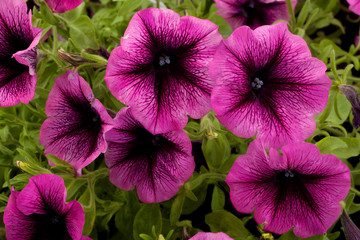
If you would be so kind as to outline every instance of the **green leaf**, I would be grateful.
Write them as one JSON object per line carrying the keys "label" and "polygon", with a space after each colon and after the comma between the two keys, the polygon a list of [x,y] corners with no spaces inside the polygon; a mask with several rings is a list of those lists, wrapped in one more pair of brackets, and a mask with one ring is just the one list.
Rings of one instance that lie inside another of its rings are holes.
{"label": "green leaf", "polygon": [[[338,124],[342,124],[348,117],[350,113],[352,105],[351,107],[351,105],[344,95],[337,93],[339,94],[335,94],[336,100],[336,104],[334,104],[333,110],[332,108],[330,112],[330,113],[326,120],[327,121]],[[337,106],[337,110],[338,114],[336,114],[336,110],[335,109]],[[334,103],[335,103],[335,99],[334,98]],[[337,92],[339,91],[337,90],[336,90]]]}
{"label": "green leaf", "polygon": [[140,234],[143,234],[152,235],[152,229],[154,225],[155,227],[155,233],[157,236],[161,233],[162,227],[162,218],[160,209],[159,204],[155,203],[151,203],[153,204],[144,204],[137,213],[134,220],[133,229],[133,238],[136,240],[141,240]]}
{"label": "green leaf", "polygon": [[323,139],[316,143],[316,145],[319,149],[321,154],[332,154],[336,156],[341,159],[345,159],[356,156],[360,154],[360,139],[355,138],[343,137],[330,137],[332,136],[324,138]]}
{"label": "green leaf", "polygon": [[77,7],[69,11],[64,12],[61,16],[67,20],[67,21],[71,22],[75,22],[81,15],[85,7],[85,5],[86,4],[82,3]]}
{"label": "green leaf", "polygon": [[297,21],[297,26],[301,28],[302,27],[303,27],[306,20],[308,16],[312,9],[311,2],[310,0],[307,0],[301,9],[301,10],[298,16]]}
{"label": "green leaf", "polygon": [[242,240],[247,238],[250,234],[246,228],[243,222],[235,216],[233,215],[229,212],[225,210],[218,210],[206,215],[205,218],[205,222],[209,225],[212,232],[223,232],[227,234],[235,240]]}
{"label": "green leaf", "polygon": [[204,138],[202,145],[202,147],[203,153],[208,165],[209,165],[210,169],[219,169],[227,158],[230,156],[231,150],[229,142],[226,137],[225,134],[218,134],[217,138],[210,139],[206,138]]}
{"label": "green leaf", "polygon": [[122,5],[119,11],[122,13],[128,14],[128,13],[132,12],[138,8],[143,2],[143,0],[125,0]]}
{"label": "green leaf", "polygon": [[215,184],[213,192],[212,197],[211,207],[212,211],[221,210],[224,208],[225,204],[225,195],[223,191],[217,186]]}
{"label": "green leaf", "polygon": [[175,225],[178,221],[181,215],[184,202],[185,198],[185,196],[184,192],[179,192],[175,199],[174,199],[173,203],[171,207],[170,216],[170,221],[171,225]]}
{"label": "green leaf", "polygon": [[325,240],[327,239],[325,235],[319,235],[308,238],[299,238],[295,236],[292,230],[290,230],[290,231],[282,235],[278,240]]}
{"label": "green leaf", "polygon": [[58,24],[58,20],[57,19],[52,12],[48,5],[43,1],[40,4],[40,13],[42,17],[42,19],[49,23],[53,25],[57,25]]}
{"label": "green leaf", "polygon": [[96,40],[95,30],[94,26],[92,22],[88,16],[83,15],[80,17],[74,22],[69,25],[70,29],[70,36],[75,44],[75,45],[81,49],[91,48],[94,49],[98,49],[99,47]]}

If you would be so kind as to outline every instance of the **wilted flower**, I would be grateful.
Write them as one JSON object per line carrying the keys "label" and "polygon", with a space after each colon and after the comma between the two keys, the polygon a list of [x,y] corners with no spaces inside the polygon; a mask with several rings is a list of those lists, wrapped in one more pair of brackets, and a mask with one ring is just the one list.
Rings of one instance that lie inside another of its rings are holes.
{"label": "wilted flower", "polygon": [[34,98],[36,81],[37,77],[35,73],[37,64],[36,57],[37,56],[36,49],[41,36],[42,30],[31,26],[31,13],[27,13],[27,6],[24,0],[0,0],[0,44],[1,48],[0,55],[1,62],[0,63],[0,107],[12,106],[21,102],[23,103],[27,103]]}
{"label": "wilted flower", "polygon": [[278,234],[282,234],[293,228],[294,234],[301,238],[324,234],[339,216],[341,209],[339,202],[345,198],[350,188],[350,172],[347,166],[334,156],[329,154],[320,155],[319,149],[315,145],[308,143],[296,143],[282,147],[282,156],[275,149],[271,148],[268,155],[259,141],[255,141],[250,144],[246,155],[242,155],[236,160],[227,177],[226,182],[230,187],[230,198],[235,208],[241,213],[251,213],[255,207],[254,216],[257,223],[265,224],[264,231],[269,231]]}
{"label": "wilted flower", "polygon": [[321,112],[326,105],[331,82],[329,78],[325,75],[326,67],[320,60],[313,58],[304,40],[300,37],[292,34],[288,31],[286,22],[270,26],[263,26],[253,30],[246,26],[238,28],[228,39],[222,41],[210,66],[210,76],[217,81],[212,94],[212,106],[220,122],[237,136],[246,138],[254,136],[257,132],[257,138],[262,140],[266,146],[279,147],[292,142],[302,141],[309,137],[315,129],[315,122],[312,116]]}
{"label": "wilted flower", "polygon": [[356,0],[347,0],[347,2],[348,2],[350,6],[349,5],[349,10],[353,12],[358,15],[360,15],[360,1]]}
{"label": "wilted flower", "polygon": [[84,0],[45,0],[51,10],[55,13],[61,13],[74,9],[80,5],[83,1]]}
{"label": "wilted flower", "polygon": [[81,169],[89,164],[101,154],[106,151],[107,145],[103,135],[112,128],[113,121],[100,101],[95,99],[90,87],[85,80],[72,70],[55,79],[55,84],[48,97],[46,104],[46,113],[50,118],[46,119],[40,129],[40,142],[45,148],[45,154],[52,154],[63,160],[67,161],[76,169],[78,174],[81,175]]}
{"label": "wilted flower", "polygon": [[352,112],[354,117],[353,120],[353,124],[354,128],[359,128],[360,126],[360,103],[359,94],[357,90],[353,87],[349,85],[339,84],[341,85],[338,85],[339,90],[343,93],[352,106]]}
{"label": "wilted flower", "polygon": [[[215,0],[216,6],[221,10],[216,13],[222,16],[229,23],[233,30],[243,25],[247,25],[253,29],[254,29],[262,25],[269,25],[280,19],[285,20],[289,20],[289,16],[287,7],[286,0]],[[291,0],[293,9],[298,1],[296,0]]]}
{"label": "wilted flower", "polygon": [[119,188],[125,190],[132,190],[136,186],[138,194],[140,200],[147,203],[164,201],[169,199],[176,194],[180,187],[193,173],[195,166],[194,160],[191,154],[191,142],[188,136],[182,130],[178,131],[172,131],[167,133],[154,135],[145,129],[132,115],[131,109],[127,108],[122,108],[114,119],[115,123],[114,128],[105,134],[108,144],[108,148],[105,154],[105,163],[110,169],[110,181]]}
{"label": "wilted flower", "polygon": [[211,110],[210,96],[214,83],[208,75],[208,66],[221,39],[215,24],[207,20],[203,20],[190,16],[181,17],[172,10],[162,10],[150,8],[137,12],[130,22],[124,36],[121,40],[121,46],[113,50],[110,56],[105,78],[108,88],[117,99],[127,105],[131,106],[134,117],[142,123],[147,130],[154,134],[163,133],[174,130],[179,130],[186,126],[188,119],[187,114],[193,118],[201,118]]}
{"label": "wilted flower", "polygon": [[340,218],[343,229],[346,239],[347,240],[360,240],[360,231],[358,227],[356,226],[347,213],[346,210],[343,210],[343,213],[342,213]]}
{"label": "wilted flower", "polygon": [[80,204],[75,199],[67,204],[65,203],[66,197],[66,191],[63,179],[59,176],[48,174],[42,174],[30,178],[28,185],[20,192],[12,190],[4,214],[4,220],[6,231],[6,238],[9,240],[45,240],[49,239],[58,240],[84,240],[90,239],[82,235],[82,231],[85,220],[85,214]]}
{"label": "wilted flower", "polygon": [[216,233],[208,232],[200,232],[196,234],[196,235],[189,239],[190,240],[234,240],[228,236],[224,233],[220,232]]}

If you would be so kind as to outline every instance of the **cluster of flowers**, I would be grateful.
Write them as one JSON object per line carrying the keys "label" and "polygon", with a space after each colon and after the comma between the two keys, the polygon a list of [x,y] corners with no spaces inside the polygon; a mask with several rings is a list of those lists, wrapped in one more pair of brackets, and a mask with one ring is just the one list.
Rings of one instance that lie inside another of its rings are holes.
{"label": "cluster of flowers", "polygon": [[[120,101],[129,106],[120,110],[113,119],[106,108],[95,98],[89,85],[76,71],[70,70],[56,79],[46,103],[46,113],[49,117],[43,124],[40,131],[40,142],[45,148],[45,154],[52,154],[70,163],[80,176],[82,169],[96,159],[101,153],[105,153],[105,161],[110,171],[110,181],[120,189],[131,190],[136,186],[140,200],[146,203],[165,201],[173,197],[180,187],[193,173],[195,165],[191,150],[191,141],[183,130],[189,118],[199,119],[213,109],[221,123],[237,136],[246,138],[256,136],[256,140],[251,143],[246,154],[238,158],[227,177],[226,182],[230,187],[231,202],[240,213],[251,213],[255,207],[254,216],[259,225],[265,223],[264,230],[282,234],[293,228],[296,236],[307,237],[325,233],[342,211],[339,202],[345,198],[350,187],[350,172],[346,165],[332,155],[321,155],[315,145],[302,142],[312,134],[315,128],[314,115],[320,113],[326,105],[331,82],[325,74],[326,67],[320,60],[313,58],[304,40],[300,37],[290,33],[285,22],[272,25],[259,26],[281,18],[288,19],[285,1],[229,1],[215,0],[221,12],[235,30],[228,39],[222,39],[214,23],[189,16],[181,17],[171,10],[148,9],[137,12],[131,20],[119,46],[111,53],[106,72],[105,81],[112,94]],[[39,175],[30,179],[30,183],[20,192],[12,191],[4,217],[8,239],[46,239],[49,232],[58,232],[59,239],[82,239],[81,230],[84,223],[84,214],[79,203],[75,201],[65,204],[66,191],[62,179],[54,175]],[[3,0],[0,4],[1,79],[0,94],[0,106],[12,106],[20,102],[27,103],[34,97],[36,78],[36,49],[42,30],[31,26],[31,17],[23,0]],[[262,19],[251,19],[258,8],[261,13],[263,6],[270,7]],[[49,6],[55,11],[64,12],[69,6],[52,5],[50,0]],[[19,232],[19,225],[27,226],[28,232]],[[240,5],[246,5],[245,11],[236,12]],[[82,1],[78,1],[70,7],[75,7]],[[250,25],[254,30],[246,26],[237,27],[244,24]]]}

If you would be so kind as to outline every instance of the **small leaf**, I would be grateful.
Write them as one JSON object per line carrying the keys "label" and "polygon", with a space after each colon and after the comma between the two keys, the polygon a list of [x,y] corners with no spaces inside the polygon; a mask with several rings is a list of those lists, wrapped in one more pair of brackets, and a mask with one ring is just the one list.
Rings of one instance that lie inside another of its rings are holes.
{"label": "small leaf", "polygon": [[215,184],[213,192],[212,197],[211,207],[212,211],[221,210],[224,208],[225,204],[225,195],[223,191],[217,186]]}
{"label": "small leaf", "polygon": [[235,216],[230,213],[230,212],[223,210],[218,210],[206,215],[205,218],[205,222],[209,225],[212,232],[223,232],[227,234],[235,240],[242,240],[247,238],[250,234],[246,228],[243,222]]}
{"label": "small leaf", "polygon": [[155,203],[151,203],[153,204],[144,204],[137,213],[134,220],[133,229],[133,238],[136,240],[141,240],[140,234],[143,234],[152,235],[152,229],[154,225],[157,237],[161,232],[162,228],[162,218],[160,209],[159,204]]}
{"label": "small leaf", "polygon": [[92,22],[88,16],[83,15],[80,17],[74,22],[69,25],[70,29],[70,36],[77,47],[81,49],[91,48],[94,49],[98,49],[99,47],[96,41],[95,33],[95,29]]}

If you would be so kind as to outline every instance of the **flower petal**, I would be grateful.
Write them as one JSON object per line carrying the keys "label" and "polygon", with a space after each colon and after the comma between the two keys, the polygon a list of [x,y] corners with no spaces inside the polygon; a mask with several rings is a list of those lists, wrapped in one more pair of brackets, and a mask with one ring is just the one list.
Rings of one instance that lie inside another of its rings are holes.
{"label": "flower petal", "polygon": [[17,207],[22,213],[26,215],[37,214],[46,214],[46,208],[56,209],[58,213],[62,213],[65,203],[66,195],[66,191],[63,179],[57,175],[47,174],[41,174],[43,175],[38,175],[31,178],[29,184],[18,194],[17,201]]}
{"label": "flower petal", "polygon": [[134,119],[130,108],[124,108],[120,110],[115,119],[115,127],[106,134],[106,139],[108,142],[108,149],[105,155],[105,160],[106,164],[110,169],[110,181],[118,187],[124,190],[131,190],[136,185],[140,200],[144,202],[159,202],[167,200],[174,196],[182,184],[192,175],[195,165],[191,152],[191,143],[188,136],[183,131],[174,131],[159,135],[153,135],[145,129],[138,121]]}
{"label": "flower petal", "polygon": [[194,118],[200,118],[210,111],[210,94],[214,84],[208,74],[208,65],[212,58],[221,37],[217,30],[217,26],[209,21],[188,16],[180,18],[178,14],[170,10],[146,9],[135,14],[130,23],[121,41],[121,46],[115,49],[111,54],[105,78],[108,88],[118,100],[132,107],[135,118],[142,123],[147,130],[154,134],[164,133],[173,130],[180,130],[187,124],[187,114]]}
{"label": "flower petal", "polygon": [[84,79],[72,71],[68,72],[55,79],[56,83],[50,93],[46,105],[46,114],[51,117],[46,120],[41,127],[40,132],[40,142],[45,148],[45,154],[53,154],[73,165],[79,175],[81,175],[81,169],[90,163],[102,153],[106,151],[107,145],[104,137],[104,133],[112,128],[113,121],[102,104],[95,98],[89,86]]}

